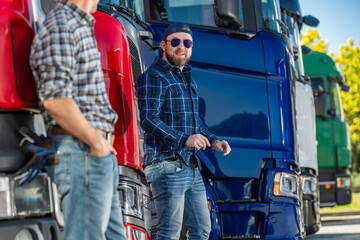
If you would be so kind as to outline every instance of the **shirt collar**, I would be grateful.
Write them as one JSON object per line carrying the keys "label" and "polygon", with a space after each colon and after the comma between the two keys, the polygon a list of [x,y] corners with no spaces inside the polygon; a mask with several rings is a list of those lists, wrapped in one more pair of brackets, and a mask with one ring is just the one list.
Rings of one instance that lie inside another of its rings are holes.
{"label": "shirt collar", "polygon": [[86,12],[82,9],[70,1],[68,0],[60,0],[59,3],[66,9],[76,18],[78,19],[81,24],[88,25],[94,25],[95,21],[94,17],[90,14]]}

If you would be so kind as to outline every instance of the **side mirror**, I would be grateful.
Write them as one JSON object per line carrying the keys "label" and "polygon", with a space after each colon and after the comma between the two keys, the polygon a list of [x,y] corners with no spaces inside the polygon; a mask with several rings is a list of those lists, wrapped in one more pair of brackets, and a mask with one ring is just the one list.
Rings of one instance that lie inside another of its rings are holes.
{"label": "side mirror", "polygon": [[325,98],[325,94],[323,94],[319,93],[321,94],[315,95],[314,100],[315,100],[314,105],[315,105],[316,117],[320,117],[323,121],[327,121],[328,120],[326,108]]}
{"label": "side mirror", "polygon": [[336,117],[336,114],[335,109],[329,109],[327,112],[330,116],[335,117]]}
{"label": "side mirror", "polygon": [[344,84],[341,86],[341,90],[347,92],[349,92],[351,87],[348,85]]}
{"label": "side mirror", "polygon": [[309,26],[313,27],[317,27],[319,25],[320,21],[315,17],[311,15],[307,15],[302,17],[302,22]]}
{"label": "side mirror", "polygon": [[215,8],[217,12],[217,15],[222,19],[230,23],[235,26],[235,27],[240,28],[242,27],[242,23],[240,21],[238,17],[239,15],[239,1],[237,0],[218,0],[216,1],[215,2]]}
{"label": "side mirror", "polygon": [[311,78],[308,76],[301,75],[300,77],[302,81],[306,82],[311,83]]}
{"label": "side mirror", "polygon": [[312,50],[308,47],[304,45],[301,46],[302,52],[304,55],[310,55],[312,52]]}

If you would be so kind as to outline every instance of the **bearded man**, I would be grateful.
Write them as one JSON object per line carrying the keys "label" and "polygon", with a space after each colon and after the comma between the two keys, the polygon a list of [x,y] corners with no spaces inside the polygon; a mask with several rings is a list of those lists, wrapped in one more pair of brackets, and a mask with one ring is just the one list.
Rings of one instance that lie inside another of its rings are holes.
{"label": "bearded man", "polygon": [[208,147],[221,152],[226,156],[232,150],[226,141],[219,141],[216,136],[210,133],[199,117],[198,108],[199,99],[196,84],[191,77],[191,66],[187,64],[191,56],[193,44],[192,31],[186,23],[173,23],[164,31],[164,39],[161,43],[162,57],[158,57],[145,73],[139,77],[136,83],[136,92],[140,114],[140,124],[144,131],[144,155],[142,160],[144,172],[151,189],[159,222],[157,229],[157,240],[164,239],[179,239],[183,218],[188,229],[189,239],[208,239],[211,228],[210,216],[207,204],[205,188],[200,171],[201,165],[195,153],[198,150]]}

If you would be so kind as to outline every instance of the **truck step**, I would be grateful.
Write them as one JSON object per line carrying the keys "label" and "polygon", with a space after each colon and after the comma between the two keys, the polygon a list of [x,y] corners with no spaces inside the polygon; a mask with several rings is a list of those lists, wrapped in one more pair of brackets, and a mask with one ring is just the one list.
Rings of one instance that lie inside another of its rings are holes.
{"label": "truck step", "polygon": [[220,237],[219,240],[236,240],[245,239],[250,240],[257,239],[261,239],[260,235],[243,235],[239,236],[234,236]]}

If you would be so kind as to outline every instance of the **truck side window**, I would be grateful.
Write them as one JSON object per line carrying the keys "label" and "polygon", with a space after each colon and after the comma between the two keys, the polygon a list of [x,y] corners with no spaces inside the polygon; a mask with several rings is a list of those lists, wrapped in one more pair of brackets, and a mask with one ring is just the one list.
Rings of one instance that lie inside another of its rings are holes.
{"label": "truck side window", "polygon": [[329,88],[330,100],[330,104],[332,109],[335,110],[336,118],[342,121],[343,121],[343,114],[341,98],[340,93],[339,84],[335,82],[329,82]]}
{"label": "truck side window", "polygon": [[319,77],[312,77],[311,80],[311,84],[314,94],[315,108],[316,112],[316,116],[319,117],[323,118],[325,120],[327,119],[326,106],[325,97],[327,93],[326,94],[325,87],[325,83],[323,78]]}
{"label": "truck side window", "polygon": [[281,32],[279,23],[281,18],[281,12],[280,14],[279,4],[276,4],[275,1],[269,0],[261,0],[262,11],[263,19],[263,23],[265,27],[266,30],[270,30],[276,32]]}

